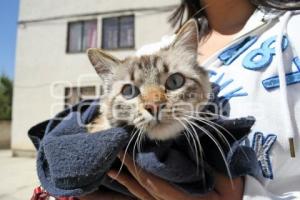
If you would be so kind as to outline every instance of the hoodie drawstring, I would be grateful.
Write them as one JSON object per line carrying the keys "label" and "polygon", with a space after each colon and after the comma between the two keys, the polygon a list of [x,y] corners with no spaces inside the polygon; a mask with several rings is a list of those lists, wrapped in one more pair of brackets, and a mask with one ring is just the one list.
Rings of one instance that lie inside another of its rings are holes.
{"label": "hoodie drawstring", "polygon": [[280,91],[280,95],[282,114],[283,118],[284,126],[286,129],[289,144],[290,148],[290,154],[292,158],[296,157],[295,153],[294,134],[294,128],[292,122],[290,108],[289,108],[287,91],[286,74],[283,59],[282,44],[283,38],[286,31],[288,22],[291,16],[292,16],[292,12],[291,11],[287,11],[282,18],[282,26],[279,33],[277,37],[276,46],[275,45],[277,60],[278,58],[277,64],[277,68],[279,76]]}

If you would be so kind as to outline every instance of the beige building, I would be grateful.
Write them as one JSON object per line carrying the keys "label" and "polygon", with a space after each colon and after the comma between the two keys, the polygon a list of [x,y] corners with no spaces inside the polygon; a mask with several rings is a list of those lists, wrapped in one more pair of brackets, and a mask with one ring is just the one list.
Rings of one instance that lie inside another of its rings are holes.
{"label": "beige building", "polygon": [[26,133],[30,127],[41,121],[48,119],[68,105],[75,103],[84,98],[99,95],[101,82],[90,65],[85,52],[88,47],[100,47],[121,58],[134,53],[138,49],[146,44],[155,42],[160,40],[162,36],[173,32],[167,20],[171,12],[178,4],[180,0],[112,0],[108,1],[102,0],[20,0],[20,11],[18,27],[15,83],[14,90],[12,136],[12,141],[11,145],[14,155],[32,154],[34,149]]}
{"label": "beige building", "polygon": [[10,147],[11,130],[11,121],[9,120],[0,120],[0,131],[1,129],[0,135],[1,133],[0,140],[0,149],[9,149]]}

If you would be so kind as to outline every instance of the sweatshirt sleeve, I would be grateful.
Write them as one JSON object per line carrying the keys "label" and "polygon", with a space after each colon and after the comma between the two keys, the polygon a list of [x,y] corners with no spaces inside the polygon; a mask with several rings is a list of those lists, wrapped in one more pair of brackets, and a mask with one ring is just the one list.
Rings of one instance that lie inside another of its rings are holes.
{"label": "sweatshirt sleeve", "polygon": [[268,191],[268,190],[260,181],[255,178],[251,176],[246,176],[245,179],[244,193],[243,200],[293,200],[291,199],[295,200],[300,199],[300,191],[289,191],[285,193],[278,195],[275,194]]}
{"label": "sweatshirt sleeve", "polygon": [[[272,200],[276,199],[272,194],[268,192],[264,186],[255,178],[251,176],[245,176],[245,177],[244,193],[243,200]],[[280,199],[279,197],[278,199]]]}

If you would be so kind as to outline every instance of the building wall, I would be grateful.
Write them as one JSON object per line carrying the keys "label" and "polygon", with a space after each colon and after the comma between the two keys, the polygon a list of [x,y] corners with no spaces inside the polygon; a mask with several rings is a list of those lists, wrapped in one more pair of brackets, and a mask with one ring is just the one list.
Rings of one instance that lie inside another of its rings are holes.
{"label": "building wall", "polygon": [[95,73],[89,62],[85,53],[70,54],[66,53],[67,38],[67,23],[72,21],[98,18],[98,45],[101,46],[101,36],[102,18],[107,17],[131,14],[135,14],[135,49],[118,51],[111,51],[112,54],[121,58],[132,54],[143,45],[154,42],[159,41],[163,35],[171,34],[173,31],[167,21],[170,11],[156,10],[145,11],[145,8],[162,8],[175,5],[180,1],[176,0],[166,0],[162,1],[158,0],[113,0],[109,1],[99,0],[21,0],[17,42],[15,80],[13,108],[12,141],[12,148],[15,152],[33,150],[33,146],[27,136],[28,129],[35,124],[51,117],[64,108],[64,88],[72,86],[85,86],[95,85],[100,86],[101,82]]}
{"label": "building wall", "polygon": [[0,149],[8,149],[10,146],[11,130],[11,121],[4,120],[0,120],[0,131],[1,129],[0,136]]}
{"label": "building wall", "polygon": [[43,3],[39,0],[21,0],[21,8],[19,17],[20,21],[25,20],[38,19],[51,17],[56,16],[64,16],[76,14],[92,13],[103,12],[116,11],[121,10],[141,8],[150,8],[154,7],[161,8],[165,6],[175,5],[181,1],[175,0],[163,0],[165,1],[157,0],[109,0],[111,1],[103,0],[49,0],[43,0]]}

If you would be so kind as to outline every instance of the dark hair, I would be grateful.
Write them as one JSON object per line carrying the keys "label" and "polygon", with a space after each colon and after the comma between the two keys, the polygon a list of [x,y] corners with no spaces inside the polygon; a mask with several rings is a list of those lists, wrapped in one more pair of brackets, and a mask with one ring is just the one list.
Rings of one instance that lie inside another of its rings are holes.
{"label": "dark hair", "polygon": [[[200,0],[182,0],[182,1],[178,8],[173,12],[169,18],[169,21],[173,27],[177,27],[180,28],[185,22],[191,18],[193,18],[197,19],[199,27],[199,34],[200,38],[210,33],[210,30],[207,18],[206,18],[204,10],[201,5]],[[273,8],[283,10],[295,10],[300,9],[300,1],[298,0],[250,0],[254,5],[259,6],[263,6],[269,8]],[[187,12],[186,15],[187,16],[185,20],[184,21],[185,12]]]}

